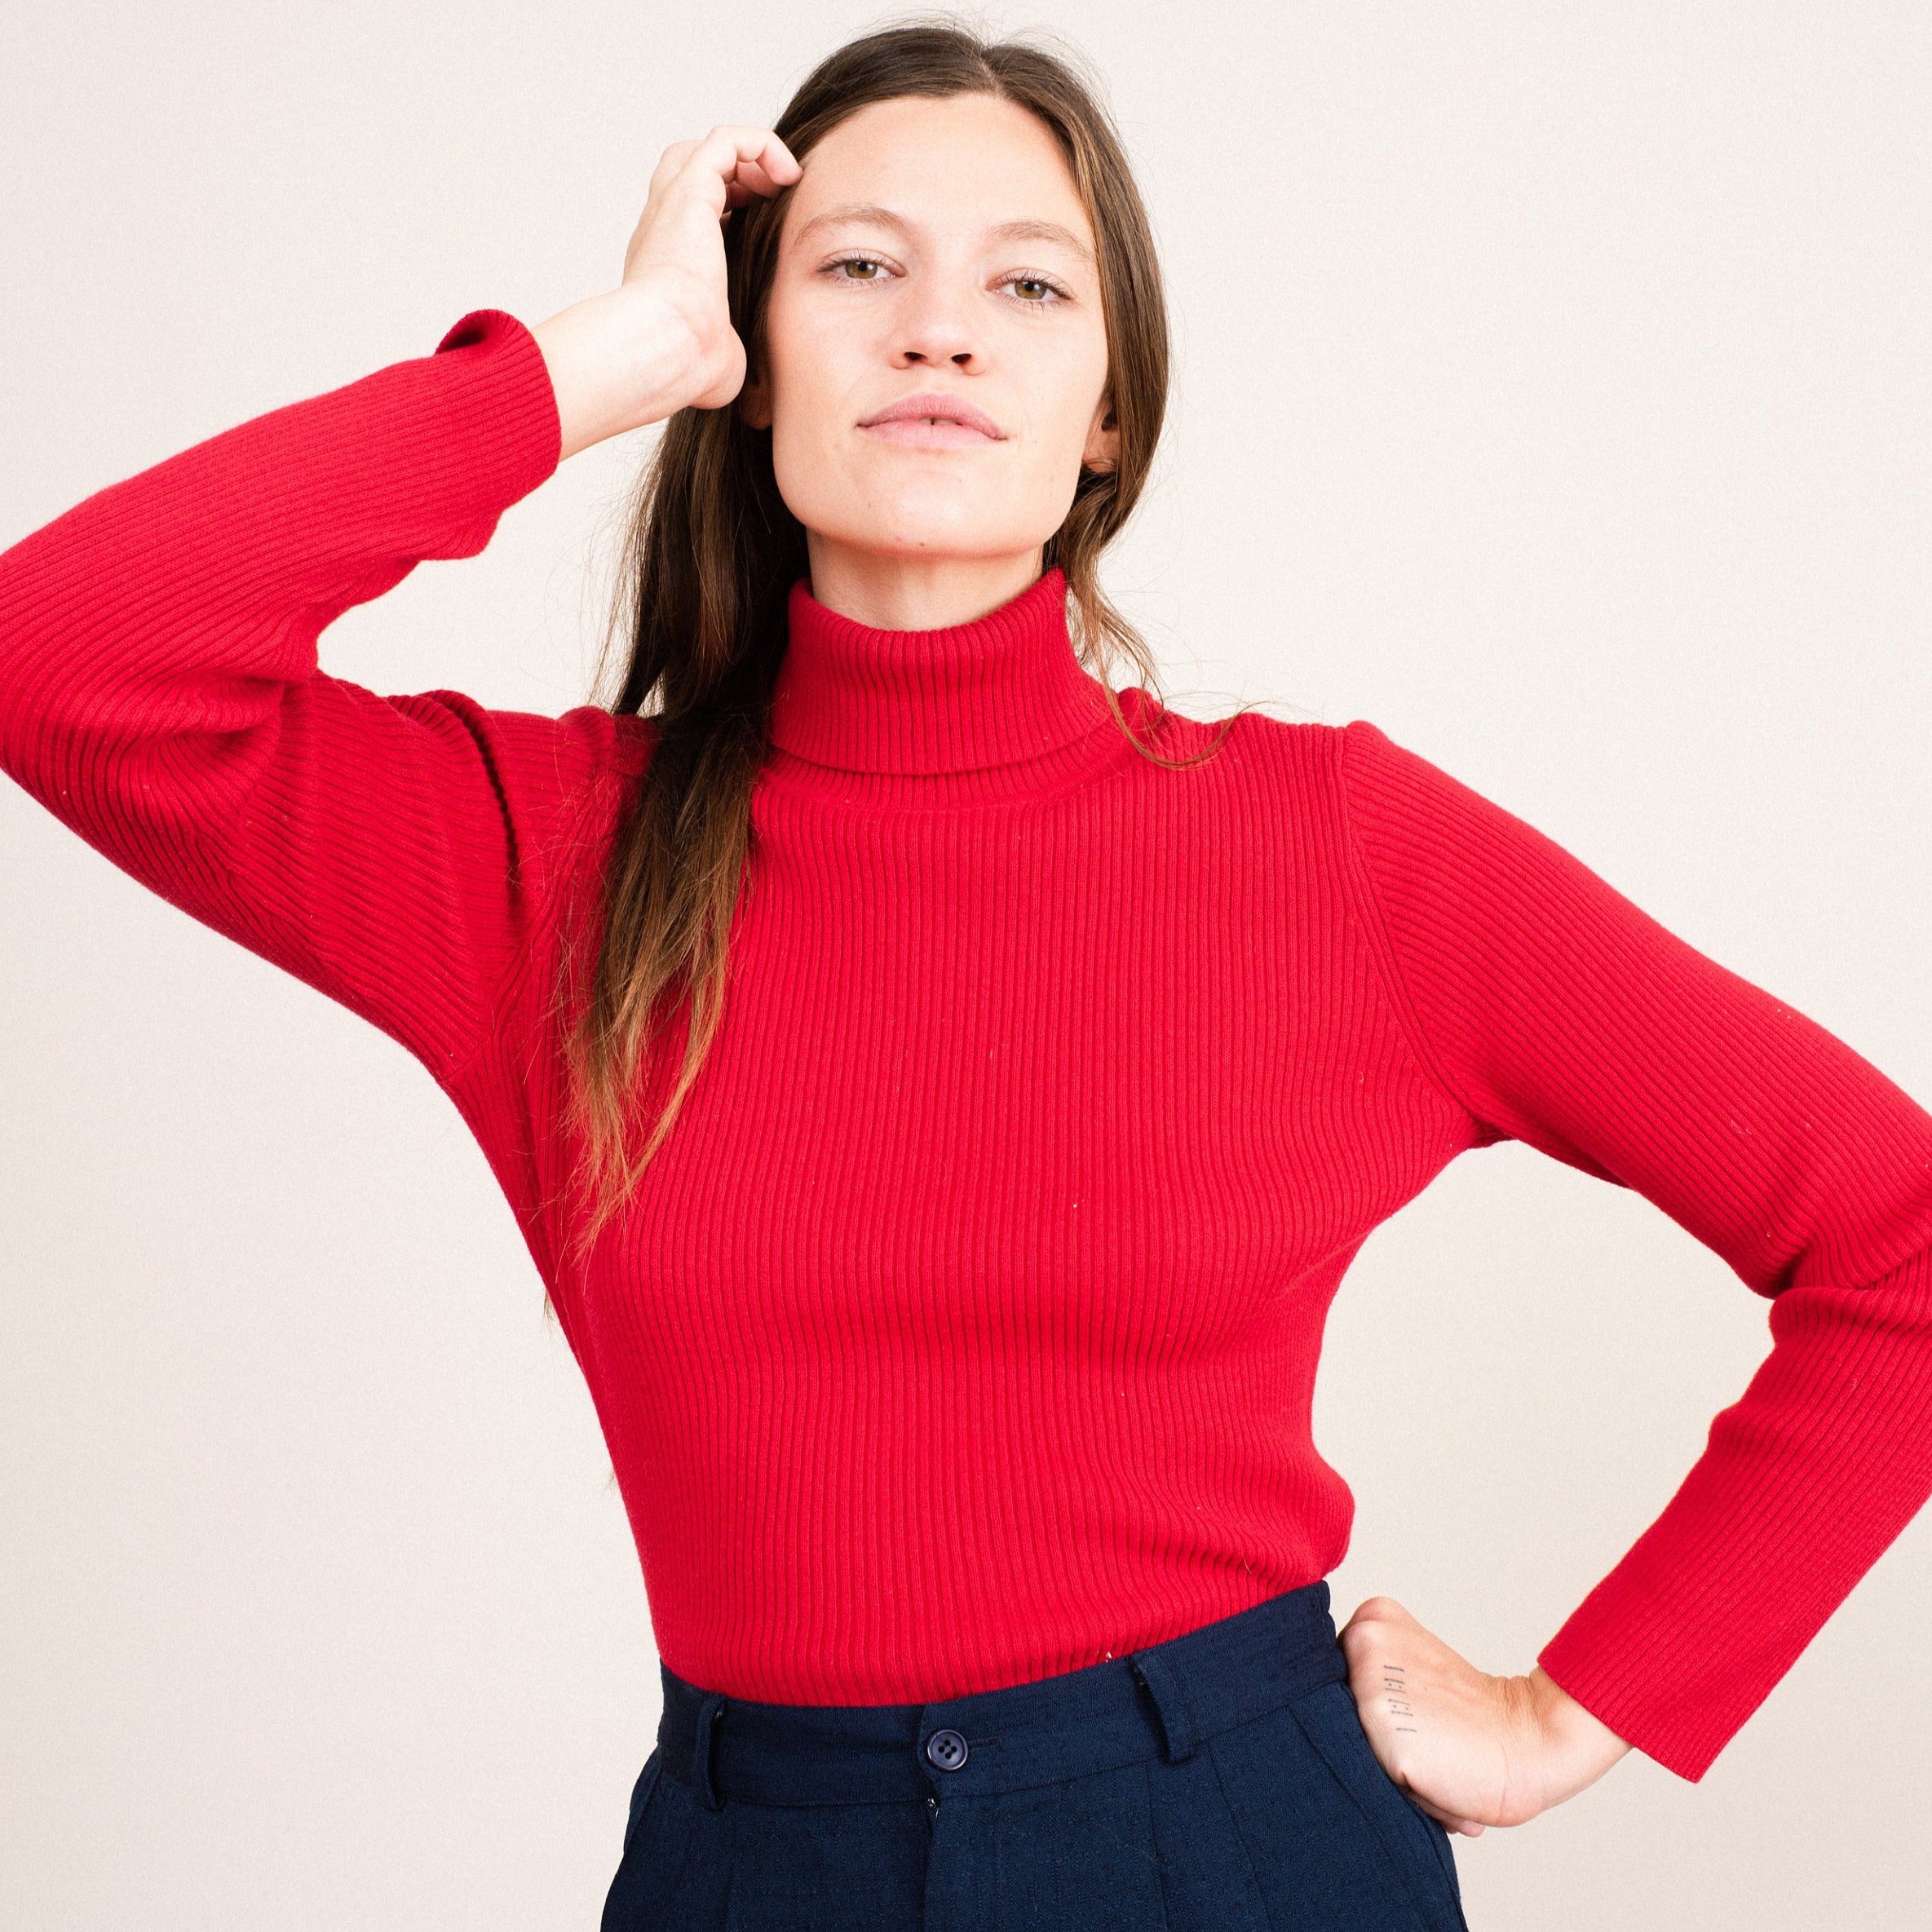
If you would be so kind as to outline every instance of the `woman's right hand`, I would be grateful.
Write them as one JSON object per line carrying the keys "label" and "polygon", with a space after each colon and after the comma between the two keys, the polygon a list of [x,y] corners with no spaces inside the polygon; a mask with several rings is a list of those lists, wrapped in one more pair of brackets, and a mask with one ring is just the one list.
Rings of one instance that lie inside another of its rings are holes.
{"label": "woman's right hand", "polygon": [[551,378],[563,431],[559,462],[592,443],[665,418],[681,407],[722,408],[737,395],[745,378],[746,351],[729,317],[723,222],[755,193],[770,195],[798,182],[802,169],[783,143],[767,129],[721,125],[701,139],[680,141],[665,149],[649,184],[647,202],[630,241],[619,288],[571,306],[533,329]]}

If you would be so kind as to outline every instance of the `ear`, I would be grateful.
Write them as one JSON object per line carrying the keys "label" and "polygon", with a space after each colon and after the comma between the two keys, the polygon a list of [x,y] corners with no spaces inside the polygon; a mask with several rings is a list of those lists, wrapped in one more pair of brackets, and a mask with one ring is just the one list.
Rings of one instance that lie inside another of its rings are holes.
{"label": "ear", "polygon": [[737,398],[737,405],[741,420],[753,429],[766,429],[771,427],[773,414],[769,392],[761,377],[755,380],[748,375]]}
{"label": "ear", "polygon": [[1117,422],[1109,398],[1103,397],[1095,411],[1082,457],[1082,468],[1097,472],[1107,473],[1117,467],[1120,454]]}

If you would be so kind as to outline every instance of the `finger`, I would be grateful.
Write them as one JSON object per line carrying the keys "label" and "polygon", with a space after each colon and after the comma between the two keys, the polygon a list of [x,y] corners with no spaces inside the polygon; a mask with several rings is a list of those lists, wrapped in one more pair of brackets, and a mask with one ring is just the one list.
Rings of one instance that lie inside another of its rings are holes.
{"label": "finger", "polygon": [[771,192],[796,181],[802,175],[802,167],[780,139],[767,129],[734,125],[722,125],[711,130],[688,158],[687,167],[710,173],[722,183],[739,175],[741,164],[756,163]]}
{"label": "finger", "polygon": [[802,166],[783,140],[770,130],[758,130],[764,137],[761,145],[749,161],[771,185],[771,192],[784,186],[795,184],[802,177]]}
{"label": "finger", "polygon": [[741,206],[758,197],[776,194],[779,189],[755,163],[740,163],[735,175],[726,182],[727,199],[732,206]]}
{"label": "finger", "polygon": [[1485,1828],[1483,1824],[1446,1810],[1422,1797],[1411,1788],[1408,1788],[1408,1795],[1430,1816],[1450,1831],[1469,1836],[1479,1835]]}
{"label": "finger", "polygon": [[776,181],[761,160],[740,162],[736,174],[736,183],[758,194],[767,196],[777,193],[784,184]]}
{"label": "finger", "polygon": [[648,192],[655,193],[680,172],[699,144],[695,139],[674,143],[664,149],[648,185]]}

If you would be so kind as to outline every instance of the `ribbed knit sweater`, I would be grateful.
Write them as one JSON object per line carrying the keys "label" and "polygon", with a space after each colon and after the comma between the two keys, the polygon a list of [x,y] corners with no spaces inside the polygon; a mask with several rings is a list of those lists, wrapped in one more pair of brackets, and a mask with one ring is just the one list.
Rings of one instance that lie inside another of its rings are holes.
{"label": "ribbed knit sweater", "polygon": [[[939,1700],[1088,1666],[1322,1578],[1345,1555],[1353,1504],[1310,1434],[1324,1313],[1364,1238],[1463,1152],[1511,1138],[1647,1197],[1768,1300],[1772,1348],[1660,1515],[1540,1651],[1548,1673],[1625,1740],[1695,1780],[1932,1491],[1932,1116],[1834,1035],[1673,935],[1555,842],[1377,729],[1240,717],[1207,761],[1169,770],[1134,749],[1074,651],[1058,569],[977,621],[926,632],[867,627],[794,587],[719,1036],[669,1139],[581,1267],[569,1259],[564,1062],[550,1001],[565,909],[606,859],[653,743],[652,721],[586,705],[554,717],[489,709],[453,690],[384,696],[318,669],[318,634],[427,559],[471,556],[559,462],[561,425],[542,353],[522,323],[481,309],[422,354],[235,427],[87,498],[0,556],[0,767],[99,852],[192,916],[361,1015],[418,1058],[462,1115],[499,1178],[593,1397],[634,1532],[659,1654],[687,1680],[743,1698],[826,1704]],[[1169,758],[1200,752],[1222,731],[1125,690],[1129,721]]]}

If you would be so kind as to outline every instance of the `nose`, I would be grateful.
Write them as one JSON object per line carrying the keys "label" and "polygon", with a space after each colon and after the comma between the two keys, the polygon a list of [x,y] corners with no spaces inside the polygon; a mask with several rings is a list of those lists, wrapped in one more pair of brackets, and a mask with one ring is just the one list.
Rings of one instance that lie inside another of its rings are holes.
{"label": "nose", "polygon": [[895,329],[892,356],[895,366],[948,366],[970,372],[979,367],[982,358],[976,322],[970,317],[966,298],[939,276],[922,277],[895,318]]}

